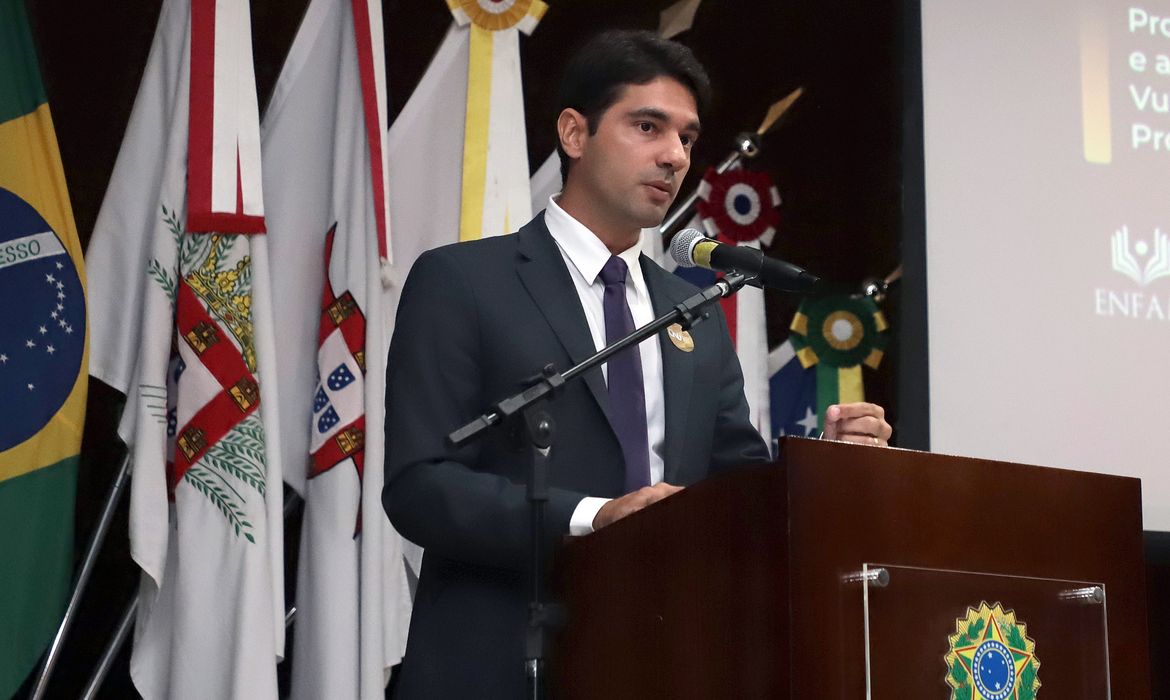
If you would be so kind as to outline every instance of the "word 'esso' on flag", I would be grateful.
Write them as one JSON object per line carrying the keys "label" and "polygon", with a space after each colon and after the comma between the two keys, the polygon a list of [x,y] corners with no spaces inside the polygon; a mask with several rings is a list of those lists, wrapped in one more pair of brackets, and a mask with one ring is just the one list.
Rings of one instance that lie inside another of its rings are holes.
{"label": "word 'esso' on flag", "polygon": [[61,240],[34,208],[11,191],[0,187],[0,298],[21,302],[0,304],[0,326],[5,330],[0,336],[0,394],[10,399],[0,403],[0,452],[15,447],[39,432],[60,409],[73,390],[83,357],[85,334],[85,301],[78,271]]}
{"label": "word 'esso' on flag", "polygon": [[835,403],[864,401],[864,392],[861,371],[862,364],[876,370],[883,357],[887,341],[885,334],[889,324],[872,298],[864,296],[835,295],[802,302],[790,326],[790,338],[798,360],[804,368],[816,367],[817,412],[822,430],[826,408]]}
{"label": "word 'esso' on flag", "polygon": [[75,494],[88,384],[86,274],[64,174],[25,1],[1,0],[0,5],[0,177],[0,698],[23,696],[18,691],[50,643],[65,610],[75,563],[73,555]]}
{"label": "word 'esso' on flag", "polygon": [[743,169],[732,169],[720,174],[713,168],[709,168],[698,188],[697,210],[704,226],[711,235],[724,237],[734,242],[745,242],[760,240],[766,245],[770,244],[780,220],[779,209],[781,199],[777,188],[767,173],[750,171]]}

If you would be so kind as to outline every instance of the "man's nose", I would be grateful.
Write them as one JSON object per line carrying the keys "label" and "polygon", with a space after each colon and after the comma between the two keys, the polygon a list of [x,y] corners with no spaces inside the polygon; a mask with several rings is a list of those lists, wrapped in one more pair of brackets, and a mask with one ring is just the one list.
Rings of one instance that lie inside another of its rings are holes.
{"label": "man's nose", "polygon": [[666,145],[660,155],[659,160],[659,165],[672,171],[677,172],[686,166],[689,161],[689,155],[679,136],[676,135],[666,140]]}

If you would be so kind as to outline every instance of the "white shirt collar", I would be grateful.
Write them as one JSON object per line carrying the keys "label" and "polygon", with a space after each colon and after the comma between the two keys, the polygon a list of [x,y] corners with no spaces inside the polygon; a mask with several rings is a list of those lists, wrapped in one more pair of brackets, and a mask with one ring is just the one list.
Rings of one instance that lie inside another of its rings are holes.
{"label": "white shirt collar", "polygon": [[[592,231],[561,208],[555,200],[559,193],[550,197],[545,213],[545,223],[554,240],[565,256],[589,284],[598,283],[600,271],[611,256],[610,251]],[[641,247],[639,241],[617,255],[626,262],[629,271],[627,279],[638,293],[648,293],[640,263]]]}

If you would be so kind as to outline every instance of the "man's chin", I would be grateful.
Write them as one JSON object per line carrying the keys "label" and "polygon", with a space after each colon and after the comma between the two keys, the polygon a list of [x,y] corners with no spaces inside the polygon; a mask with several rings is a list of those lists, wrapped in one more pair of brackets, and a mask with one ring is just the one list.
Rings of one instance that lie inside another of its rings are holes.
{"label": "man's chin", "polygon": [[660,227],[665,218],[669,207],[669,202],[667,205],[660,207],[655,206],[647,208],[644,212],[640,212],[639,221],[639,227],[644,229]]}

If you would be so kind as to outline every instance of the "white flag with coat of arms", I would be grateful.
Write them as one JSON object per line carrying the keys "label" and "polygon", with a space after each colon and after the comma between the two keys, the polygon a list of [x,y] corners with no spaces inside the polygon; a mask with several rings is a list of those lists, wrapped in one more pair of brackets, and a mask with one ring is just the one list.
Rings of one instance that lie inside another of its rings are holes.
{"label": "white flag with coat of arms", "polygon": [[385,367],[393,313],[382,269],[390,264],[386,130],[386,84],[380,0],[311,0],[279,77],[263,122],[264,188],[273,264],[274,310],[282,335],[282,352],[278,360],[285,478],[305,499],[297,577],[292,657],[291,698],[383,698],[390,670],[403,656],[411,604],[402,540],[389,523],[381,504],[383,478]]}
{"label": "white flag with coat of arms", "polygon": [[118,433],[128,446],[132,467],[130,522],[131,555],[142,570],[131,667],[132,681],[144,698],[277,697],[276,668],[284,647],[282,508],[276,401],[269,400],[275,344],[267,291],[268,268],[261,183],[258,115],[252,61],[249,4],[244,0],[165,0],[145,71],[87,255],[93,316],[91,374],[128,395]]}

